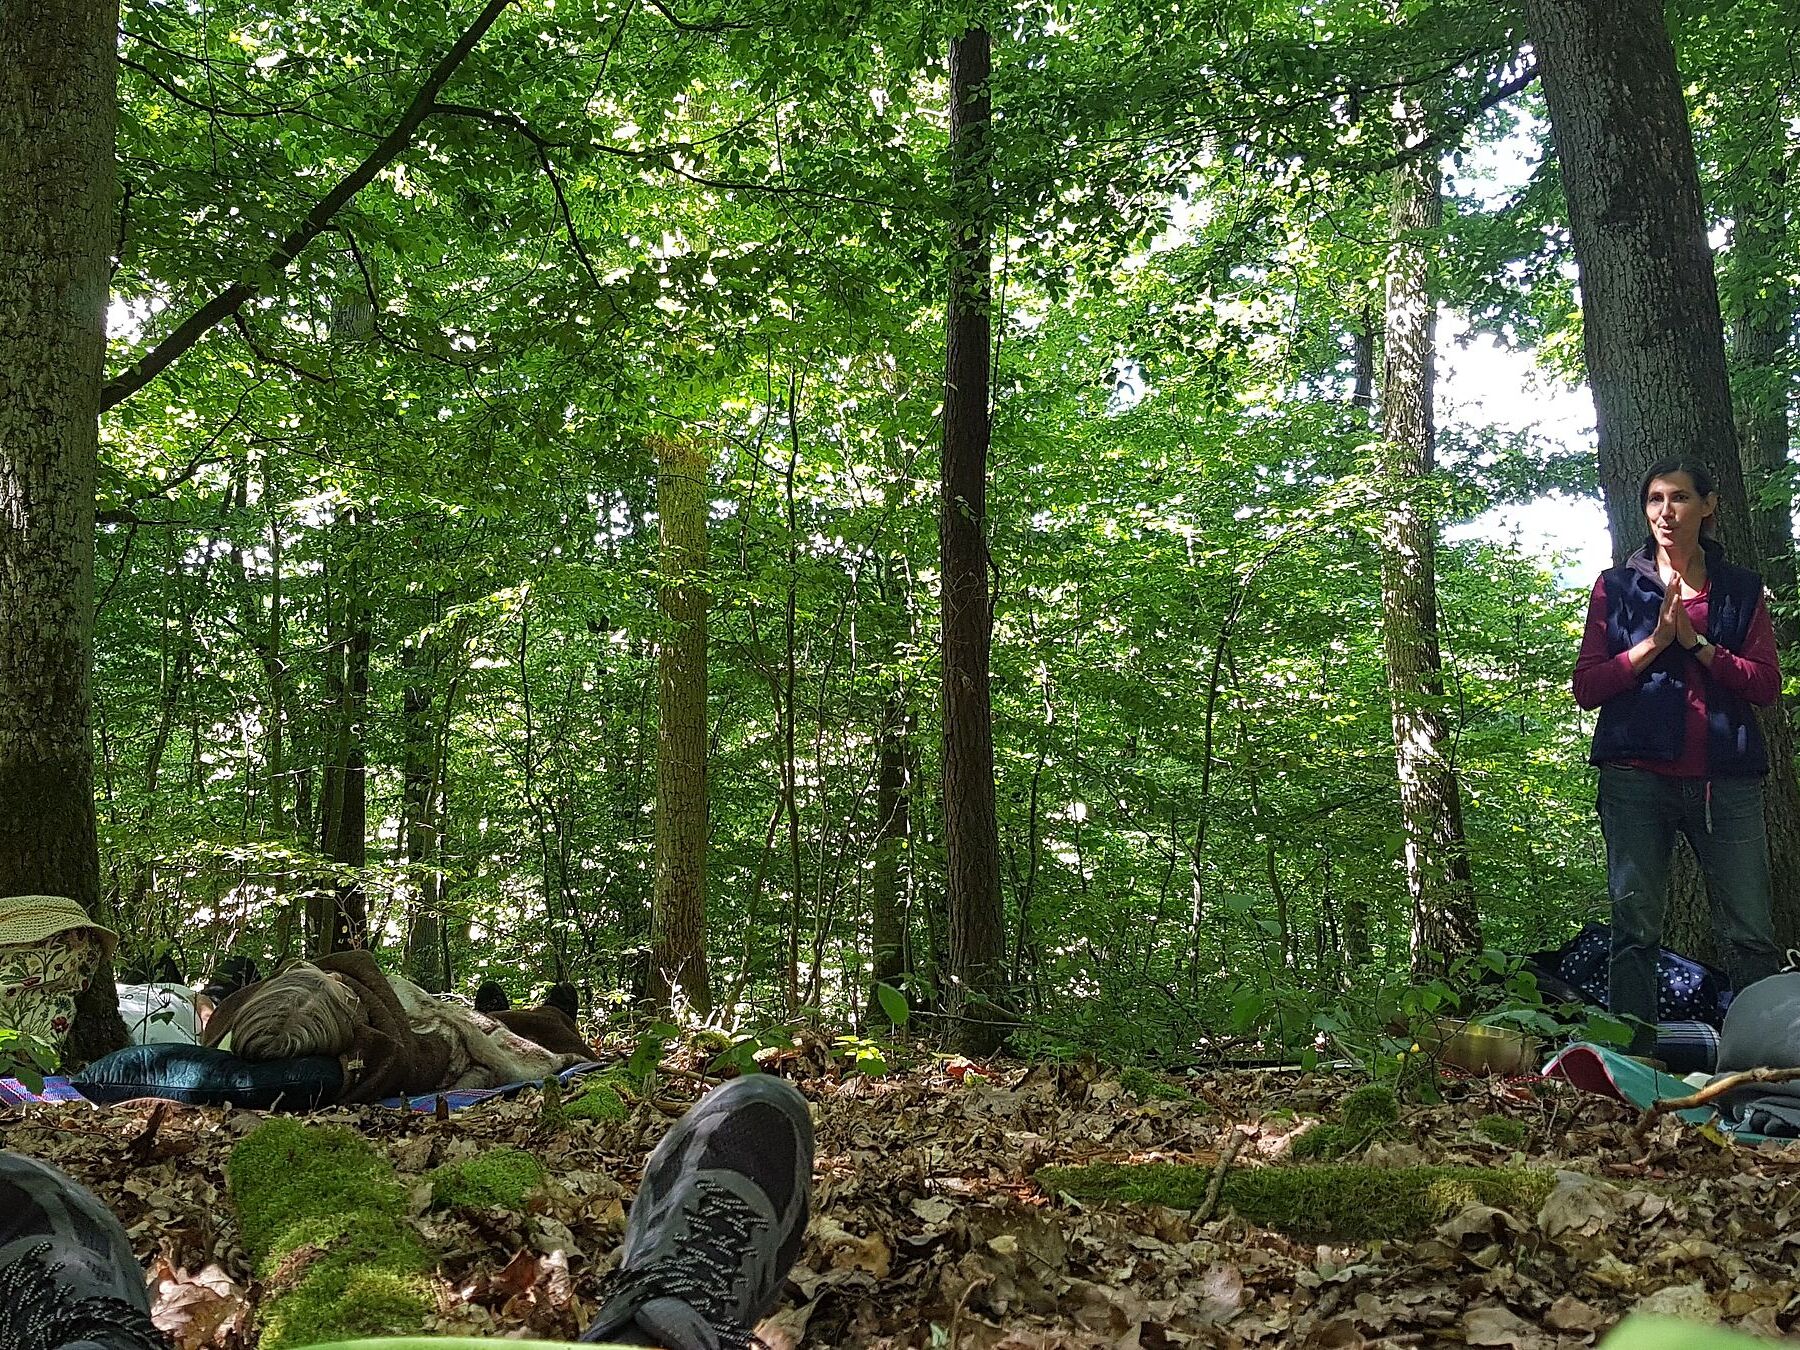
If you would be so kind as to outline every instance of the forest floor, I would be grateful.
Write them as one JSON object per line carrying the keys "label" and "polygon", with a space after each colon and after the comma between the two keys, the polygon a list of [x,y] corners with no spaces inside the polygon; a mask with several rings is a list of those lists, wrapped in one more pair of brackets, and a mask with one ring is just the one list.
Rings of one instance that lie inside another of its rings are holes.
{"label": "forest floor", "polygon": [[[818,1052],[781,1066],[816,1106],[818,1146],[814,1219],[782,1305],[760,1330],[774,1350],[812,1346],[1007,1347],[1299,1346],[1319,1349],[1454,1344],[1531,1348],[1591,1345],[1625,1313],[1646,1307],[1781,1336],[1800,1316],[1793,1271],[1800,1246],[1800,1149],[1728,1147],[1667,1118],[1640,1145],[1631,1135],[1636,1113],[1561,1085],[1478,1078],[1450,1085],[1444,1103],[1403,1108],[1399,1140],[1373,1146],[1375,1162],[1538,1166],[1572,1172],[1538,1214],[1467,1208],[1421,1239],[1344,1246],[1297,1241],[1225,1213],[1203,1224],[1181,1209],[1076,1203],[1044,1192],[1031,1177],[1043,1164],[1149,1160],[1213,1166],[1235,1130],[1249,1135],[1233,1168],[1265,1167],[1358,1083],[1326,1072],[1236,1071],[1183,1080],[1197,1101],[1140,1100],[1092,1066],[995,1065],[980,1073],[941,1063],[879,1078],[836,1077]],[[504,1143],[536,1153],[552,1179],[523,1211],[430,1211],[418,1186],[413,1221],[439,1257],[436,1332],[572,1339],[592,1314],[597,1272],[609,1265],[646,1152],[701,1083],[673,1076],[625,1122],[545,1125],[536,1093],[456,1113],[445,1119],[371,1108],[319,1112],[313,1119],[352,1123],[411,1182],[432,1166]],[[253,1346],[258,1285],[237,1235],[223,1172],[231,1146],[264,1118],[250,1112],[175,1108],[156,1118],[148,1104],[114,1108],[40,1107],[0,1119],[5,1147],[52,1161],[92,1188],[123,1220],[153,1275],[157,1316],[184,1350]],[[1487,1142],[1476,1123],[1495,1114],[1517,1121],[1525,1133],[1517,1149]]]}

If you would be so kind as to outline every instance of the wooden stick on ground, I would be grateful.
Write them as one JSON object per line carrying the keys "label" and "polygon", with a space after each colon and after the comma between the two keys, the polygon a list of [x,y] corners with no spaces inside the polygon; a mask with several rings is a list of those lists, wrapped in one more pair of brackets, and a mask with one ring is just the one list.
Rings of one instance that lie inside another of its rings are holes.
{"label": "wooden stick on ground", "polygon": [[1800,1068],[1768,1068],[1764,1067],[1727,1075],[1686,1097],[1662,1099],[1645,1108],[1634,1131],[1634,1137],[1641,1142],[1645,1138],[1657,1119],[1670,1112],[1700,1107],[1739,1087],[1752,1084],[1776,1083],[1800,1080]]}
{"label": "wooden stick on ground", "polygon": [[1250,1137],[1247,1131],[1235,1128],[1231,1138],[1222,1152],[1199,1209],[1195,1212],[1194,1219],[1196,1225],[1210,1220],[1219,1200],[1227,1172],[1237,1154]]}

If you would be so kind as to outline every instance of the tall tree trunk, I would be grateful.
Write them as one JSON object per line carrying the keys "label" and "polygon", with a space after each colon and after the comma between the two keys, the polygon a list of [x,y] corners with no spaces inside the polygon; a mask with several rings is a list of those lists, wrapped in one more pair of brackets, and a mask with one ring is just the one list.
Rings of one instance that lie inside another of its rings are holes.
{"label": "tall tree trunk", "polygon": [[990,694],[991,612],[986,534],[987,461],[990,445],[991,238],[989,157],[991,38],[983,28],[967,29],[950,46],[950,159],[954,233],[949,261],[940,507],[943,765],[950,951],[950,1015],[958,1021],[958,1040],[967,1054],[986,1054],[998,1048],[1006,1029],[1001,1003],[1005,950],[1003,904],[1000,889]]}
{"label": "tall tree trunk", "polygon": [[1796,584],[1792,500],[1786,482],[1791,433],[1793,331],[1797,298],[1786,272],[1787,228],[1784,209],[1788,175],[1780,164],[1743,186],[1734,209],[1731,300],[1732,380],[1751,519],[1765,577],[1773,594],[1788,603],[1773,620],[1783,657],[1792,657],[1800,647],[1800,617],[1792,613]]}
{"label": "tall tree trunk", "polygon": [[658,737],[654,891],[652,902],[650,996],[659,1007],[670,1008],[677,990],[700,1016],[710,1015],[713,1004],[706,950],[706,855],[708,820],[707,711],[708,684],[706,567],[709,458],[703,449],[686,441],[658,440],[658,506],[662,548],[660,602],[665,627],[658,653]]}
{"label": "tall tree trunk", "polygon": [[[1393,171],[1391,220],[1394,236],[1387,267],[1382,423],[1378,465],[1388,508],[1380,550],[1384,639],[1405,844],[1405,870],[1411,905],[1411,964],[1416,973],[1437,969],[1450,958],[1480,949],[1480,927],[1475,905],[1457,779],[1449,758],[1451,739],[1444,712],[1435,579],[1436,521],[1420,495],[1434,468],[1435,305],[1429,264],[1432,242],[1420,237],[1441,225],[1440,175],[1435,158],[1422,154]],[[1407,125],[1410,135],[1421,120],[1413,109]]]}
{"label": "tall tree trunk", "polygon": [[407,677],[402,692],[402,805],[399,841],[405,865],[410,904],[406,920],[404,963],[408,977],[425,989],[440,993],[448,987],[448,973],[441,962],[442,878],[436,866],[437,824],[433,810],[436,796],[437,742],[432,716],[433,694],[439,664],[434,639],[415,636],[401,652],[401,666]]}
{"label": "tall tree trunk", "polygon": [[[1686,454],[1712,466],[1720,498],[1719,535],[1728,554],[1747,567],[1763,566],[1746,492],[1727,375],[1722,319],[1682,87],[1660,0],[1527,0],[1526,7],[1565,185],[1582,295],[1585,357],[1597,412],[1599,477],[1605,496],[1616,561],[1640,546],[1648,534],[1637,488],[1644,469],[1663,457]],[[1766,809],[1777,935],[1800,930],[1800,796],[1785,712],[1779,705],[1758,715],[1771,751]],[[1704,900],[1679,868],[1672,881],[1666,933],[1702,955],[1711,938]]]}
{"label": "tall tree trunk", "polygon": [[[1770,593],[1785,604],[1771,615],[1779,649],[1789,668],[1800,655],[1800,616],[1795,615],[1796,570],[1792,501],[1787,485],[1791,424],[1793,331],[1796,296],[1783,264],[1788,244],[1785,210],[1787,171],[1779,161],[1763,176],[1748,170],[1734,213],[1732,347],[1734,400],[1752,529]],[[1800,784],[1793,773],[1773,770],[1768,781],[1766,810],[1770,821],[1796,822],[1779,840],[1771,833],[1774,926],[1780,946],[1800,946],[1800,843]],[[1794,708],[1786,701],[1758,714],[1773,767],[1795,764]]]}
{"label": "tall tree trunk", "polygon": [[[342,648],[332,656],[338,705],[330,760],[325,767],[322,851],[333,862],[360,872],[367,862],[366,722],[372,645],[371,616],[366,594],[366,573],[361,560],[362,538],[359,514],[353,510],[343,520],[350,536],[349,557],[341,570]],[[314,906],[315,950],[322,954],[368,944],[367,898],[359,876],[350,876],[334,883],[333,892]]]}
{"label": "tall tree trunk", "polygon": [[[73,898],[98,919],[99,881],[91,724],[94,526],[97,431],[115,181],[117,5],[69,0],[0,0],[0,679],[0,895],[47,893]],[[108,962],[79,999],[67,1049],[71,1060],[89,1060],[126,1043]]]}
{"label": "tall tree trunk", "polygon": [[902,867],[910,840],[909,757],[909,714],[904,688],[897,682],[883,701],[877,738],[876,824],[870,882],[873,968],[865,1021],[871,1027],[886,1019],[875,989],[884,984],[899,989],[908,970],[908,948],[902,886]]}

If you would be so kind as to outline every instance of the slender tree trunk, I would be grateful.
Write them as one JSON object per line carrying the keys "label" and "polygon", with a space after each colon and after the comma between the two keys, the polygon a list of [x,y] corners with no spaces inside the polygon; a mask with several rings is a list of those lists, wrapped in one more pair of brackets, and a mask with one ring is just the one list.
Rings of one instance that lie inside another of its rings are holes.
{"label": "slender tree trunk", "polygon": [[1792,611],[1796,590],[1793,507],[1786,480],[1791,434],[1793,333],[1797,297],[1786,273],[1787,229],[1784,209],[1788,174],[1777,164],[1765,179],[1743,185],[1734,210],[1731,299],[1732,381],[1751,518],[1765,578],[1773,594],[1787,604],[1773,618],[1778,643],[1786,659],[1800,651],[1800,618]]}
{"label": "slender tree trunk", "polygon": [[[366,574],[359,557],[362,544],[359,515],[353,510],[343,520],[350,536],[349,557],[341,569],[342,648],[331,657],[338,704],[330,759],[325,768],[322,850],[332,862],[360,871],[367,863],[366,719],[372,645],[371,617],[366,595]],[[322,954],[368,944],[366,895],[359,876],[334,882],[333,892],[313,905],[315,950]]]}
{"label": "slender tree trunk", "polygon": [[909,713],[903,688],[896,684],[883,701],[877,739],[876,825],[870,883],[873,969],[865,1022],[871,1026],[886,1018],[874,990],[882,983],[900,989],[907,971],[907,947],[901,871],[910,839],[909,758]]}
{"label": "slender tree trunk", "polygon": [[[1789,243],[1785,213],[1786,166],[1776,163],[1766,177],[1744,184],[1734,213],[1732,346],[1734,399],[1752,528],[1769,591],[1782,605],[1771,613],[1778,645],[1789,670],[1800,655],[1800,616],[1795,615],[1796,579],[1792,502],[1786,479],[1791,436],[1792,366],[1796,297],[1783,263]],[[1792,772],[1772,771],[1766,787],[1768,820],[1796,823],[1779,838],[1771,837],[1776,938],[1782,947],[1800,946],[1800,875],[1800,786]],[[1772,765],[1791,766],[1795,763],[1794,708],[1786,701],[1759,713]]]}
{"label": "slender tree trunk", "polygon": [[1420,495],[1434,468],[1435,301],[1430,276],[1430,241],[1419,237],[1441,225],[1440,175],[1435,158],[1423,155],[1394,170],[1391,221],[1395,236],[1388,261],[1381,441],[1377,452],[1388,516],[1381,544],[1383,628],[1405,844],[1405,872],[1411,904],[1411,964],[1416,973],[1437,969],[1450,958],[1480,949],[1480,937],[1457,779],[1449,758],[1451,738],[1444,711],[1435,578],[1436,521]]}
{"label": "slender tree trunk", "polygon": [[[55,894],[72,898],[98,917],[99,879],[91,724],[94,526],[97,431],[115,179],[117,5],[66,0],[0,0],[0,894]],[[126,1042],[108,962],[79,999],[67,1050],[73,1060],[90,1060]]]}
{"label": "slender tree trunk", "polygon": [[1005,952],[1003,903],[1000,888],[990,693],[991,612],[986,534],[987,461],[990,447],[991,232],[989,154],[991,39],[985,29],[970,28],[951,41],[950,148],[955,229],[949,264],[946,377],[939,518],[942,607],[943,769],[950,949],[950,1014],[958,1020],[958,1040],[967,1054],[987,1054],[998,1048],[1005,1032],[1001,1002]]}
{"label": "slender tree trunk", "polygon": [[[1728,380],[1720,306],[1681,81],[1659,0],[1527,0],[1526,7],[1562,170],[1582,293],[1585,356],[1597,411],[1599,469],[1617,561],[1641,545],[1648,533],[1637,491],[1643,470],[1664,456],[1689,455],[1712,467],[1721,503],[1718,528],[1726,553],[1747,567],[1763,567],[1746,491]],[[1771,760],[1766,807],[1777,935],[1800,931],[1800,794],[1785,713],[1780,706],[1759,713]],[[1700,890],[1679,869],[1672,881],[1668,920],[1669,940],[1710,931]]]}
{"label": "slender tree trunk", "polygon": [[665,631],[659,645],[657,791],[654,888],[651,921],[650,997],[661,1008],[671,1007],[677,990],[700,1016],[710,1015],[713,1004],[706,950],[706,853],[708,818],[707,713],[708,688],[706,563],[709,460],[703,449],[686,442],[658,441],[658,503],[662,549],[660,602]]}
{"label": "slender tree trunk", "polygon": [[436,793],[437,739],[432,721],[433,693],[439,664],[433,639],[416,637],[402,650],[401,665],[407,676],[402,693],[402,803],[400,841],[407,872],[410,905],[407,917],[404,962],[408,977],[425,989],[441,993],[448,985],[439,956],[441,945],[441,878],[436,866],[437,825],[433,810]]}

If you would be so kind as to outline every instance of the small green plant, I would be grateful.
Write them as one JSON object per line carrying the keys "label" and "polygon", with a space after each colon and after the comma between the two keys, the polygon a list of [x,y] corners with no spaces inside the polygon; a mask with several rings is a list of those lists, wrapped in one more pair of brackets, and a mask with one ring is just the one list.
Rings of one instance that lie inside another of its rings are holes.
{"label": "small green plant", "polygon": [[44,1076],[54,1072],[58,1065],[58,1057],[54,1046],[38,1037],[12,1028],[0,1026],[0,1076],[16,1078],[34,1093],[42,1092]]}
{"label": "small green plant", "polygon": [[653,1091],[659,1064],[671,1041],[680,1038],[682,1029],[668,1022],[658,1021],[652,1023],[638,1039],[631,1055],[623,1067],[624,1072],[634,1089],[642,1096]]}
{"label": "small green plant", "polygon": [[852,1066],[859,1074],[870,1077],[885,1075],[890,1067],[887,1056],[889,1047],[869,1037],[848,1035],[835,1037],[833,1044],[835,1053],[851,1060]]}

